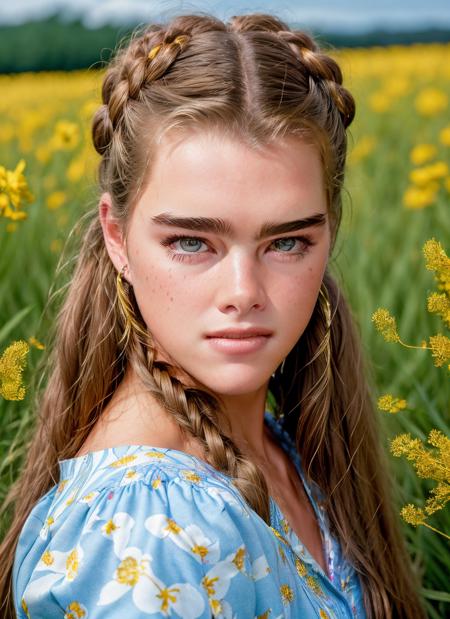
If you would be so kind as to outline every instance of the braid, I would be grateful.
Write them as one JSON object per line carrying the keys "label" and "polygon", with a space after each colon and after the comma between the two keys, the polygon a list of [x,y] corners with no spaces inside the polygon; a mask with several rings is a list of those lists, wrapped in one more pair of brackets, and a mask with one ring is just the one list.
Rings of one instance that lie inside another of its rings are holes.
{"label": "braid", "polygon": [[188,44],[192,36],[204,32],[225,31],[224,23],[212,17],[200,20],[195,16],[181,16],[173,20],[168,28],[154,24],[146,28],[144,32],[132,40],[126,49],[117,54],[108,71],[102,86],[102,105],[94,116],[92,128],[93,143],[98,153],[104,155],[113,140],[114,132],[125,116],[124,111],[129,100],[138,100],[143,87],[161,78],[168,70]]}
{"label": "braid", "polygon": [[341,69],[335,60],[329,56],[321,52],[319,47],[315,41],[305,32],[301,31],[296,31],[282,30],[277,33],[279,38],[286,42],[300,59],[303,65],[307,70],[309,74],[309,78],[310,92],[317,92],[318,89],[331,99],[340,113],[345,128],[351,124],[355,114],[355,105],[354,100],[350,93],[342,86],[343,78]]}
{"label": "braid", "polygon": [[[140,92],[144,86],[162,77],[185,47],[189,40],[189,35],[179,35],[169,42],[167,37],[162,30],[155,31],[149,30],[141,37],[133,41],[123,54],[119,62],[119,54],[114,67],[110,69],[104,81],[102,89],[102,98],[103,104],[94,116],[92,129],[94,145],[99,154],[104,154],[112,142],[114,131],[118,129],[125,116],[124,111],[129,101],[139,99]],[[157,48],[158,53],[149,53]]]}
{"label": "braid", "polygon": [[287,24],[276,18],[265,14],[252,14],[254,15],[235,16],[230,19],[230,30],[237,32],[270,32],[276,34],[278,38],[287,43],[294,52],[308,72],[310,92],[319,94],[318,89],[322,92],[324,96],[332,100],[340,114],[346,129],[351,123],[355,114],[355,105],[354,100],[350,93],[342,86],[343,78],[339,65],[330,57],[322,53],[313,38],[303,31],[290,30]]}
{"label": "braid", "polygon": [[[143,383],[158,402],[174,419],[183,432],[196,439],[210,464],[215,468],[232,477],[232,482],[242,494],[250,505],[266,522],[270,522],[269,491],[264,476],[256,464],[246,457],[220,425],[219,420],[220,405],[216,397],[205,390],[187,387],[175,374],[176,367],[161,361],[155,361],[155,348],[145,344],[140,336],[141,329],[132,328],[128,347],[128,357],[130,364]],[[141,327],[146,328],[140,314],[133,293],[131,293],[133,311],[138,315]]]}

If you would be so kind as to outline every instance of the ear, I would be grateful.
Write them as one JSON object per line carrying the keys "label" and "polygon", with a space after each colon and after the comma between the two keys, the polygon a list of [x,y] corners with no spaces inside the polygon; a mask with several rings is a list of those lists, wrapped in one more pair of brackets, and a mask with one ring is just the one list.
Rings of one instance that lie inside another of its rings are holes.
{"label": "ear", "polygon": [[[128,265],[128,260],[122,227],[117,219],[113,216],[112,207],[112,203],[110,194],[105,192],[102,195],[99,202],[99,216],[103,232],[105,243],[109,257],[117,271],[120,272],[125,265]],[[126,274],[129,276],[129,269]]]}

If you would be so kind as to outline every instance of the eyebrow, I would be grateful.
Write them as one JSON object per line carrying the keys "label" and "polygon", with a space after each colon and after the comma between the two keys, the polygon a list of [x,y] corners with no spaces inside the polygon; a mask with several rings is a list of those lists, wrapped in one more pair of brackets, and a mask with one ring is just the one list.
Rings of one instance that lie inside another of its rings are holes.
{"label": "eyebrow", "polygon": [[[184,228],[190,230],[213,233],[229,237],[233,237],[235,234],[232,224],[228,221],[221,218],[195,217],[176,217],[167,212],[164,212],[152,217],[152,221],[157,224],[171,227]],[[259,241],[270,236],[296,231],[311,227],[323,226],[326,222],[326,213],[318,213],[309,217],[285,222],[277,222],[269,221],[263,224],[259,232],[255,237],[255,241]]]}

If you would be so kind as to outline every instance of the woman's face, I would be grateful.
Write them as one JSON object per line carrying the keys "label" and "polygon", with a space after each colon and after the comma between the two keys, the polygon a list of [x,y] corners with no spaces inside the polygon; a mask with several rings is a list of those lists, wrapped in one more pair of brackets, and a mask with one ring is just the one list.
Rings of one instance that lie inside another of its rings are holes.
{"label": "woman's face", "polygon": [[[108,250],[117,269],[128,263],[127,279],[132,284],[139,308],[159,351],[158,358],[174,361],[210,390],[224,396],[251,394],[261,389],[303,333],[313,312],[326,266],[330,247],[330,230],[319,157],[314,147],[292,137],[257,152],[240,142],[204,132],[193,134],[178,140],[166,136],[159,148],[148,185],[132,213],[125,242],[120,250]],[[210,338],[216,331],[262,329],[268,335],[243,339]]]}

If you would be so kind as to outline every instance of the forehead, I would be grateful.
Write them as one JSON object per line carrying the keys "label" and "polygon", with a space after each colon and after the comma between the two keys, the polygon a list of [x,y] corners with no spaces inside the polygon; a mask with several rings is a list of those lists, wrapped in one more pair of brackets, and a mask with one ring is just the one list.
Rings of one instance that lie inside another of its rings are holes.
{"label": "forehead", "polygon": [[166,134],[161,141],[154,156],[145,189],[140,202],[154,214],[162,210],[177,214],[201,215],[206,207],[208,211],[227,211],[230,217],[243,215],[243,209],[251,209],[265,215],[274,215],[278,208],[301,208],[306,215],[326,210],[326,196],[323,181],[322,167],[318,151],[315,146],[295,136],[289,136],[257,148],[236,138],[209,131],[197,131],[183,134]]}

